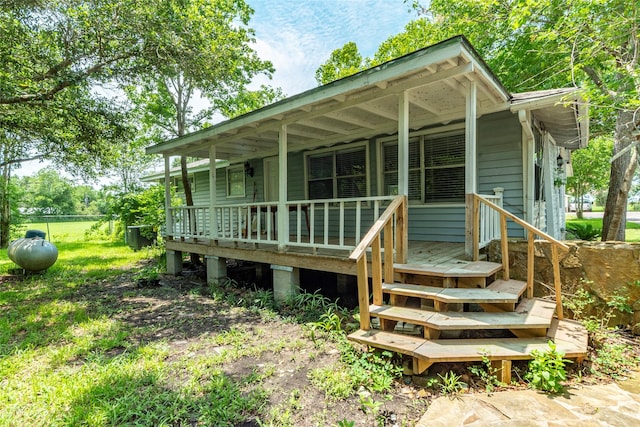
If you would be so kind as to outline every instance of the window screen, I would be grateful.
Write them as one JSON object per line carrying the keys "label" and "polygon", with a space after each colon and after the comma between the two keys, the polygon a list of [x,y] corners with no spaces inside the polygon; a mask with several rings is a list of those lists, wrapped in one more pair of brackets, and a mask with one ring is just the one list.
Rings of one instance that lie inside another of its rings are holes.
{"label": "window screen", "polygon": [[[464,202],[465,170],[465,149],[464,132],[444,135],[432,135],[417,137],[412,137],[409,141],[409,200],[429,203],[446,202]],[[398,151],[397,140],[382,145],[383,191],[385,195],[397,194],[398,172]]]}
{"label": "window screen", "polygon": [[310,199],[320,199],[365,197],[367,193],[366,162],[366,149],[364,146],[356,149],[340,150],[311,155],[307,157],[308,179],[308,191]]}

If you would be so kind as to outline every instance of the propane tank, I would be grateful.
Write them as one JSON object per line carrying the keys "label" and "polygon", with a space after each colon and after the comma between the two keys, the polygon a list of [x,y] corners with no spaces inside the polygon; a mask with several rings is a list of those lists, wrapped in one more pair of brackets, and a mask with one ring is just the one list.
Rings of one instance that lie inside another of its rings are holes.
{"label": "propane tank", "polygon": [[13,262],[25,270],[35,272],[46,270],[56,262],[58,255],[58,249],[50,242],[45,240],[40,237],[34,237],[32,238],[21,238],[14,241],[8,246],[8,256]]}

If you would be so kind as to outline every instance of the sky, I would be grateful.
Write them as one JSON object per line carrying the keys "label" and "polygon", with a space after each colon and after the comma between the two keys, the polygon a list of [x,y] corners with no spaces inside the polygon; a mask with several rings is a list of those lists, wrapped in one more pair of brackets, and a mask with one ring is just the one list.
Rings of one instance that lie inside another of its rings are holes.
{"label": "sky", "polygon": [[[355,42],[362,56],[369,57],[373,55],[379,45],[389,37],[403,31],[406,24],[418,16],[404,0],[245,0],[255,11],[248,25],[255,30],[256,43],[253,47],[261,58],[272,62],[276,71],[270,80],[263,76],[255,80],[256,85],[265,84],[282,89],[286,96],[292,96],[317,86],[314,75],[317,68],[328,59],[332,51],[351,41]],[[22,176],[32,175],[49,164],[46,162],[33,161],[23,164],[21,168],[15,170],[15,175]]]}
{"label": "sky", "polygon": [[255,12],[249,25],[255,30],[256,42],[255,49],[262,59],[271,60],[276,70],[270,85],[281,87],[288,97],[317,86],[314,76],[317,68],[327,60],[332,51],[351,41],[355,42],[363,56],[372,56],[380,44],[390,36],[401,32],[406,24],[417,17],[416,12],[403,0],[247,0]]}

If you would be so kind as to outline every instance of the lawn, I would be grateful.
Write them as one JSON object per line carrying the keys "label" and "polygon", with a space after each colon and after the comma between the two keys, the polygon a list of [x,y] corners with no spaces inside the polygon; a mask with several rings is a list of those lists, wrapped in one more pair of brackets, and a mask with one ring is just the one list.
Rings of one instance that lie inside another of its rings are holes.
{"label": "lawn", "polygon": [[[631,221],[627,221],[626,226],[626,242],[640,242],[640,224]],[[582,226],[590,226],[594,229],[602,230],[602,219],[573,219],[567,218],[566,222],[568,227],[572,224],[578,224]]]}
{"label": "lawn", "polygon": [[[158,286],[143,285],[137,278],[161,271],[162,260],[157,249],[133,251],[120,242],[92,240],[79,231],[84,226],[67,224],[50,231],[61,255],[55,265],[43,274],[24,276],[16,273],[4,250],[0,255],[0,426],[50,425],[55,426],[258,426],[414,426],[433,399],[465,386],[468,392],[527,389],[523,374],[510,385],[498,383],[490,365],[438,364],[429,369],[429,377],[403,376],[402,360],[396,353],[367,351],[346,341],[345,331],[357,326],[357,315],[318,293],[302,293],[276,306],[272,292],[256,286],[243,286],[231,280],[207,285],[202,269],[186,269],[177,277],[160,274]],[[571,377],[575,383],[589,376],[589,371],[576,365]],[[617,357],[614,372],[624,371],[634,364]],[[527,362],[519,362],[517,369],[524,374]],[[626,346],[615,354],[627,353]]]}
{"label": "lawn", "polygon": [[[43,274],[23,277],[6,257],[6,249],[0,255],[0,426],[57,425],[113,426],[118,425],[163,426],[175,425],[254,426],[343,425],[352,420],[372,425],[383,413],[411,426],[426,410],[427,399],[417,397],[418,388],[396,381],[402,366],[389,362],[393,356],[363,352],[348,344],[341,331],[329,336],[325,331],[352,319],[350,313],[318,294],[304,294],[276,312],[272,292],[259,289],[244,289],[231,282],[218,286],[208,286],[199,271],[186,271],[179,277],[161,275],[160,286],[142,286],[137,278],[141,272],[158,272],[158,252],[154,249],[135,252],[119,242],[89,240],[82,231],[86,224],[50,224],[49,231],[61,255],[55,265]],[[363,402],[356,392],[361,386],[372,392]],[[327,313],[334,314],[316,326],[306,326]]]}

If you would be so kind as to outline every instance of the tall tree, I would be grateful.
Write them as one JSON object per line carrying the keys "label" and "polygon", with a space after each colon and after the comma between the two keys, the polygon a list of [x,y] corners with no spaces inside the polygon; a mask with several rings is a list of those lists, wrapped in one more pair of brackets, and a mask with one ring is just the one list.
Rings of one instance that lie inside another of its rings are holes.
{"label": "tall tree", "polygon": [[[33,0],[28,2],[4,1],[0,10],[0,139],[3,155],[2,162],[3,176],[10,176],[11,168],[25,160],[36,158],[54,159],[60,164],[75,165],[78,171],[90,172],[95,165],[109,166],[116,158],[116,142],[129,139],[120,108],[107,95],[120,85],[136,82],[141,78],[182,75],[212,97],[231,96],[246,85],[256,73],[270,70],[270,64],[260,60],[250,46],[254,34],[248,24],[252,11],[243,0],[112,0]],[[28,143],[20,153],[3,146],[19,139]],[[6,230],[0,225],[0,245],[5,240]]]}
{"label": "tall tree", "polygon": [[566,186],[567,192],[573,196],[577,201],[576,212],[578,217],[582,219],[583,211],[583,204],[584,196],[589,193],[600,192],[606,190],[609,181],[610,165],[610,156],[612,149],[612,142],[610,138],[604,137],[598,137],[591,140],[589,146],[583,149],[573,152],[571,156],[571,164],[573,172],[573,176],[567,178]]}

